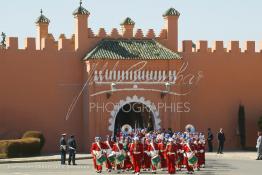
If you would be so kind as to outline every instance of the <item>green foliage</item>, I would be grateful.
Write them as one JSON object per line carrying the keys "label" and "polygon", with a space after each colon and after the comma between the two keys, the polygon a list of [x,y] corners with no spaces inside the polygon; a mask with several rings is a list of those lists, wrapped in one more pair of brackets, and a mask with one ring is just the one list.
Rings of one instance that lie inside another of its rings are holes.
{"label": "green foliage", "polygon": [[36,138],[40,139],[40,143],[41,149],[42,149],[45,143],[45,139],[43,133],[42,133],[38,131],[28,131],[24,133],[22,137],[23,138]]}
{"label": "green foliage", "polygon": [[0,158],[4,158],[23,157],[39,155],[43,146],[44,146],[45,140],[43,135],[41,132],[33,131],[28,131],[23,135],[22,139],[10,140],[6,140],[0,141]]}
{"label": "green foliage", "polygon": [[238,119],[239,132],[240,136],[240,144],[243,150],[244,148],[245,150],[246,142],[246,135],[245,120],[245,109],[243,105],[241,105],[239,106]]}

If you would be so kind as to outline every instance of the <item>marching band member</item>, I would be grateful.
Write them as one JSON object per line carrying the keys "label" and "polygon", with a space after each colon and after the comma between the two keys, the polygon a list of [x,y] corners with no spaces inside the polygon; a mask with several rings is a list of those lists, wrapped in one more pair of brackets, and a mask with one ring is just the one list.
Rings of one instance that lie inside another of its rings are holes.
{"label": "marching band member", "polygon": [[105,153],[106,145],[104,145],[101,141],[101,137],[96,137],[94,142],[91,147],[91,153],[93,156],[93,162],[94,168],[95,168],[97,173],[101,173],[102,171],[102,166],[103,164],[106,160]]}
{"label": "marching band member", "polygon": [[182,171],[181,170],[183,163],[184,158],[183,153],[182,145],[183,139],[181,139],[177,138],[177,143],[176,141],[177,145],[177,149],[178,149],[177,153],[177,157],[178,161],[177,159],[177,165],[178,171]]}
{"label": "marching band member", "polygon": [[173,138],[169,138],[168,143],[166,147],[166,157],[167,161],[168,173],[170,174],[174,174],[176,173],[176,169],[175,165],[176,157],[177,147],[175,146]]}
{"label": "marching band member", "polygon": [[195,153],[191,150],[191,149],[189,144],[191,143],[187,143],[185,142],[183,146],[184,154],[184,160],[185,160],[184,162],[186,166],[187,170],[189,174],[193,174],[194,170],[193,169],[193,165],[189,164],[189,156]]}
{"label": "marching band member", "polygon": [[134,142],[131,144],[130,149],[130,153],[132,157],[132,160],[134,168],[134,172],[138,175],[140,174],[141,164],[141,160],[143,156],[143,152],[144,152],[143,146],[140,142],[138,137],[136,135],[134,138]]}
{"label": "marching band member", "polygon": [[143,159],[142,163],[143,171],[147,171],[146,170],[150,171],[151,161],[150,154],[148,150],[149,149],[150,141],[149,135],[146,136],[148,137],[143,138],[144,140],[143,145],[144,151],[143,155]]}
{"label": "marching band member", "polygon": [[204,168],[205,166],[205,141],[203,140],[199,140],[198,145],[198,152],[197,156],[198,160],[198,164],[199,168],[202,167]]}
{"label": "marching band member", "polygon": [[160,154],[159,152],[160,156],[161,162],[160,161],[161,169],[163,172],[167,166],[166,157],[165,152],[166,154],[165,149],[166,151],[166,145],[164,141],[164,138],[159,137],[158,139],[159,139],[158,147]]}
{"label": "marching band member", "polygon": [[155,142],[155,137],[153,137],[152,136],[151,141],[148,147],[148,151],[150,152],[151,159],[152,173],[155,174],[156,174],[157,165],[159,164],[160,160],[158,145]]}
{"label": "marching band member", "polygon": [[115,155],[116,155],[115,165],[116,163],[115,167],[117,171],[117,173],[120,173],[121,168],[124,172],[123,168],[125,156],[123,148],[123,144],[119,142],[119,138],[116,138],[116,143],[113,144],[112,150],[114,154]]}
{"label": "marching band member", "polygon": [[126,153],[125,159],[124,162],[124,170],[128,171],[132,169],[133,169],[133,165],[131,161],[130,154],[130,152],[129,152],[131,144],[130,145],[129,138],[127,137],[124,139],[123,137],[123,148]]}
{"label": "marching band member", "polygon": [[108,172],[111,172],[113,166],[114,166],[115,156],[112,152],[112,148],[114,144],[114,142],[112,140],[111,135],[110,137],[108,134],[107,139],[104,144],[106,145],[106,153],[107,151],[106,158],[107,156],[106,167]]}

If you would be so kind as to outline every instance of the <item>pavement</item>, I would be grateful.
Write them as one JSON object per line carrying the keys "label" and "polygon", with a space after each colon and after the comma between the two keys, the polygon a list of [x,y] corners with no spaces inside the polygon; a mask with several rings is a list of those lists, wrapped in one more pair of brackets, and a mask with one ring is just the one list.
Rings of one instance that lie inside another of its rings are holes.
{"label": "pavement", "polygon": [[[0,159],[0,164],[4,164],[17,163],[22,163],[39,162],[46,162],[59,161],[61,156],[59,155],[46,155],[44,156],[29,157],[23,158],[16,158],[4,159]],[[77,160],[90,159],[93,157],[89,154],[77,154],[76,159]]]}
{"label": "pavement", "polygon": [[[86,154],[78,155],[81,160],[77,160],[77,166],[64,165],[60,165],[60,163],[57,159],[59,155],[53,156],[45,156],[41,157],[46,159],[42,162],[23,162],[21,158],[19,163],[10,163],[0,164],[0,175],[49,175],[96,175],[93,166],[92,160],[90,159],[90,155]],[[198,171],[193,174],[200,175],[254,175],[261,174],[261,167],[262,161],[255,160],[256,156],[256,152],[225,152],[224,154],[208,153],[206,155],[206,167]],[[105,166],[102,174],[116,174],[116,172],[107,173],[105,170]],[[181,172],[177,172],[177,174],[186,174],[185,168]],[[157,174],[166,174],[166,172],[157,171]],[[131,172],[120,173],[123,175],[132,174]],[[30,158],[39,161],[39,157]],[[152,174],[149,172],[143,172],[140,174]],[[47,158],[54,158],[50,163]]]}

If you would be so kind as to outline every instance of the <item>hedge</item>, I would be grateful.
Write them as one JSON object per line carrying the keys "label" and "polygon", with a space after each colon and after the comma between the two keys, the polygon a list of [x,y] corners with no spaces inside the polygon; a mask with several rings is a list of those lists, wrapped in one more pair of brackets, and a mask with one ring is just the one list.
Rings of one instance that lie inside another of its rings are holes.
{"label": "hedge", "polygon": [[40,139],[40,141],[41,149],[42,149],[45,143],[45,139],[43,134],[41,132],[37,131],[28,131],[24,133],[22,137],[22,139],[25,138],[36,138]]}
{"label": "hedge", "polygon": [[39,155],[43,146],[45,142],[45,140],[43,134],[39,132],[33,131],[28,131],[30,132],[26,132],[21,139],[11,140],[6,140],[0,141],[0,153],[1,157],[0,158],[6,158],[23,157]]}

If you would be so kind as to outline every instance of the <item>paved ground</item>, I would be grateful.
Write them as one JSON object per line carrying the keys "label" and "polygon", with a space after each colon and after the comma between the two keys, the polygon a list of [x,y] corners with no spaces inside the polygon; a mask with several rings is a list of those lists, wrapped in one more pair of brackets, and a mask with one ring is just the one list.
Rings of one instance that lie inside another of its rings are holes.
{"label": "paved ground", "polygon": [[[207,164],[205,169],[201,169],[201,171],[194,174],[209,175],[253,175],[260,174],[261,170],[262,161],[258,161],[254,160],[256,154],[254,153],[232,152],[234,153],[226,153],[222,155],[212,154],[207,154]],[[90,159],[88,160],[77,160],[78,166],[63,166],[59,165],[59,162],[46,162],[38,163],[40,162],[30,163],[20,163],[4,164],[0,164],[0,175],[60,175],[90,175],[97,174],[93,170],[92,163]],[[179,174],[186,174],[185,171],[176,173]],[[157,174],[164,174],[162,171]],[[113,172],[109,174],[114,174]]]}

